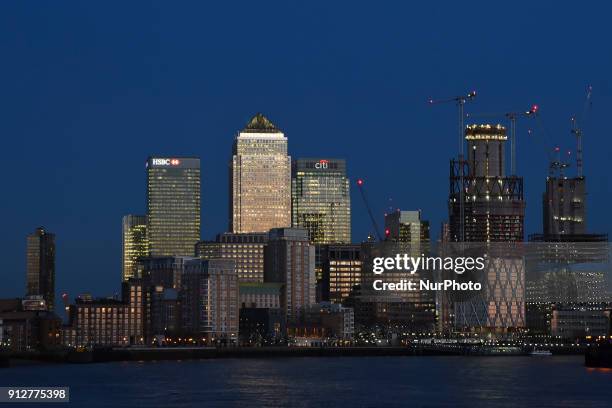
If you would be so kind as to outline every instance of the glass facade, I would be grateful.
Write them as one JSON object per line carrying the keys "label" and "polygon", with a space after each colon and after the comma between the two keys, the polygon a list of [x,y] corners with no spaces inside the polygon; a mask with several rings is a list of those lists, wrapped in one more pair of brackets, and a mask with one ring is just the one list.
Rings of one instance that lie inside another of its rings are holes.
{"label": "glass facade", "polygon": [[150,157],[147,162],[147,233],[150,256],[193,256],[195,244],[200,240],[200,159],[194,158],[164,158]]}
{"label": "glass facade", "polygon": [[230,229],[235,233],[268,232],[271,228],[282,227],[289,227],[291,223],[291,196],[290,192],[291,178],[291,159],[287,152],[287,138],[266,118],[258,113],[239,134],[234,141],[233,156],[231,164],[230,187],[231,196],[230,209]]}
{"label": "glass facade", "polygon": [[310,241],[316,244],[351,243],[350,186],[346,172],[346,165],[345,160],[337,159],[321,159],[307,158],[298,160],[293,164],[292,173],[292,227],[303,228],[308,231]]}
{"label": "glass facade", "polygon": [[148,256],[147,223],[146,216],[140,215],[127,215],[123,217],[122,224],[122,277],[123,281],[127,281],[128,279],[136,276],[137,264],[138,257],[144,257]]}

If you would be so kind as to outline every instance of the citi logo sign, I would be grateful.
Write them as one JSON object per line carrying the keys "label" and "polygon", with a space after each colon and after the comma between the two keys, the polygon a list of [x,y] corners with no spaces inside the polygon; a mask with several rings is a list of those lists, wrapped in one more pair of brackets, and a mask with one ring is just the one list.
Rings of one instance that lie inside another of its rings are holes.
{"label": "citi logo sign", "polygon": [[176,166],[180,164],[180,160],[176,159],[158,158],[154,158],[152,159],[152,163],[153,165],[164,166]]}
{"label": "citi logo sign", "polygon": [[318,169],[327,169],[328,167],[328,160],[322,159],[315,163],[315,168]]}

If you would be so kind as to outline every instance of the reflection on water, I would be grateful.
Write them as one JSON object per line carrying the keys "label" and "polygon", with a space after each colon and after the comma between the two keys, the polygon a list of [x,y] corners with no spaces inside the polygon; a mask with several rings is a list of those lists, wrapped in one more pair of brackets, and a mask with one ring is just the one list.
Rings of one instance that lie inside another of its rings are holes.
{"label": "reflection on water", "polygon": [[608,407],[612,398],[612,371],[584,368],[582,356],[538,358],[532,357],[458,357],[407,357],[240,359],[136,363],[115,363],[88,365],[42,365],[17,367],[0,371],[0,386],[71,386],[71,406],[103,407],[146,406],[151,407],[250,406],[289,407],[316,406],[414,406],[418,407],[459,406],[543,406]]}

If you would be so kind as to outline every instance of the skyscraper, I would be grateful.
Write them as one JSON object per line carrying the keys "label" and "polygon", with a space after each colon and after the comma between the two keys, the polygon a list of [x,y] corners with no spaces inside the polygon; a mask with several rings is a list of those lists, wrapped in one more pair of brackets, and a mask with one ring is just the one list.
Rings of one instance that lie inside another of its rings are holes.
{"label": "skyscraper", "polygon": [[146,216],[140,215],[125,215],[122,221],[122,280],[126,281],[130,278],[134,277],[136,273],[137,261],[138,257],[144,257],[148,256],[147,225]]}
{"label": "skyscraper", "polygon": [[296,160],[292,167],[292,226],[298,228],[304,228],[308,231],[310,241],[316,244],[351,243],[351,216],[349,182],[346,172],[346,164],[344,159],[324,159],[306,158]]}
{"label": "skyscraper", "polygon": [[147,233],[150,256],[193,256],[195,244],[200,240],[200,158],[172,158],[150,157],[147,162]]}
{"label": "skyscraper", "polygon": [[261,114],[256,114],[234,140],[230,180],[230,229],[235,233],[267,232],[273,228],[291,226],[291,159],[287,152],[287,138],[265,117]]}
{"label": "skyscraper", "polygon": [[[506,130],[502,125],[469,125],[465,131],[465,138],[468,143],[468,160],[460,164],[456,160],[451,161],[451,188],[449,200],[450,241],[461,241],[460,232],[461,222],[463,222],[466,242],[520,242],[524,240],[524,214],[525,204],[523,198],[523,178],[515,175],[505,176],[505,143],[507,139]],[[464,220],[460,216],[460,171],[464,171]]]}
{"label": "skyscraper", "polygon": [[391,241],[409,243],[411,244],[412,252],[418,255],[429,250],[430,240],[430,229],[429,222],[421,219],[421,211],[403,211],[397,210],[385,215],[385,239]]}
{"label": "skyscraper", "polygon": [[[481,244],[470,245],[470,249],[480,256],[487,254],[485,268],[477,278],[482,282],[483,289],[470,299],[456,298],[454,303],[455,325],[460,328],[482,328],[492,331],[497,331],[525,327],[525,263],[519,246],[511,244],[524,241],[524,218],[523,177],[505,175],[505,143],[507,139],[505,126],[484,124],[467,126],[465,132],[468,148],[468,159],[462,162],[451,160],[449,207],[449,233],[451,242],[462,241]],[[463,219],[460,209],[462,194],[464,204]]]}
{"label": "skyscraper", "polygon": [[48,310],[53,310],[54,306],[55,290],[55,234],[47,232],[43,227],[39,227],[31,234],[27,236],[26,288],[26,296],[42,296],[46,303]]}

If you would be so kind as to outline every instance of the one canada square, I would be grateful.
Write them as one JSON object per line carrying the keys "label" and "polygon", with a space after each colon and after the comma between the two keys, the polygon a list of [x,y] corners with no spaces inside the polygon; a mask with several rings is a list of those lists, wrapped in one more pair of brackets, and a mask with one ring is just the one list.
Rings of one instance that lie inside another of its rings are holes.
{"label": "one canada square", "polygon": [[291,159],[287,152],[287,139],[283,133],[263,115],[257,113],[236,137],[233,146],[233,156],[230,165],[230,228],[233,233],[268,232],[271,228],[291,227]]}

